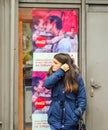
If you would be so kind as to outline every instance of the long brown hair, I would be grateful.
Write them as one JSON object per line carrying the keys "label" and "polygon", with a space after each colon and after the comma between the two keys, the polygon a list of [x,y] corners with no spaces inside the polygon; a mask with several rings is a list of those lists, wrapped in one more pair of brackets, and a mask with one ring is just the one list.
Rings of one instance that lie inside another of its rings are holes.
{"label": "long brown hair", "polygon": [[[66,72],[65,73],[64,80],[63,78],[63,83],[65,87],[65,92],[67,93],[68,92],[72,92],[77,93],[78,91],[77,75],[79,72],[79,71],[75,64],[74,63],[73,59],[71,58],[69,54],[65,53],[59,53],[55,55],[54,58],[60,62],[60,63],[65,64],[65,63],[69,65],[69,70]],[[47,74],[47,76],[49,76],[53,73],[52,68],[51,66]]]}

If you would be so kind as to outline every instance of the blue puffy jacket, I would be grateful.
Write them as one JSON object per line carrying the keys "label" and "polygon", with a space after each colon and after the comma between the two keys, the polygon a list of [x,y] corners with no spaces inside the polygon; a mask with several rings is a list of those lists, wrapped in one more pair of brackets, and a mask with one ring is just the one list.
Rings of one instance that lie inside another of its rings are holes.
{"label": "blue puffy jacket", "polygon": [[59,69],[51,75],[44,81],[44,85],[47,89],[51,89],[52,93],[51,96],[52,100],[48,113],[48,123],[58,129],[63,128],[61,129],[68,130],[74,130],[75,126],[76,126],[81,115],[81,111],[83,113],[85,111],[86,107],[86,93],[84,83],[82,78],[81,75],[78,75],[77,80],[79,85],[79,89],[77,94],[70,92],[72,93],[64,93],[64,85],[62,83],[63,78],[65,74],[65,72],[61,69]]}

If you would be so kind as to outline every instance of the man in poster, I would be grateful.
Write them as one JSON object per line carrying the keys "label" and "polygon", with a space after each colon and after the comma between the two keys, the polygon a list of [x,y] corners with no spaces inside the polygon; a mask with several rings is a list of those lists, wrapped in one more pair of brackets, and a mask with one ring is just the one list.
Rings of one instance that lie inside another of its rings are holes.
{"label": "man in poster", "polygon": [[48,19],[46,30],[47,31],[48,31],[57,39],[58,36],[58,42],[57,40],[54,44],[53,42],[52,51],[53,52],[72,52],[72,48],[70,36],[69,38],[68,34],[64,33],[62,30],[62,25],[63,27],[62,23],[62,19],[57,16],[53,15],[51,16],[49,16]]}

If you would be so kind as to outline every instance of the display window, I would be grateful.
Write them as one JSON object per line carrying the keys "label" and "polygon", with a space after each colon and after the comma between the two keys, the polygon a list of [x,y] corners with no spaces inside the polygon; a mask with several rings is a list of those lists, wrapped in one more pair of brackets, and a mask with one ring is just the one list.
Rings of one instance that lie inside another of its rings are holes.
{"label": "display window", "polygon": [[19,98],[19,126],[20,130],[50,130],[50,128],[47,122],[47,114],[50,106],[51,100],[51,92],[44,88],[43,83],[46,77],[46,74],[49,68],[52,63],[52,59],[55,54],[61,52],[70,54],[76,65],[78,65],[78,56],[79,38],[78,40],[79,34],[79,13],[78,9],[55,9],[57,8],[52,9],[47,8],[43,9],[37,8],[19,8]]}

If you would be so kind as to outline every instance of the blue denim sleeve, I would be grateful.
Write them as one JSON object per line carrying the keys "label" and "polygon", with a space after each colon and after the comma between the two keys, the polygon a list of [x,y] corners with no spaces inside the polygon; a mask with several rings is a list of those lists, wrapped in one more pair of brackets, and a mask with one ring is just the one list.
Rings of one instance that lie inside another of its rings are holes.
{"label": "blue denim sleeve", "polygon": [[44,85],[43,83],[44,87],[46,87],[48,89],[52,89],[57,83],[57,81],[58,83],[60,79],[62,79],[65,73],[61,68],[59,69],[51,75],[45,79],[47,80],[44,81]]}

